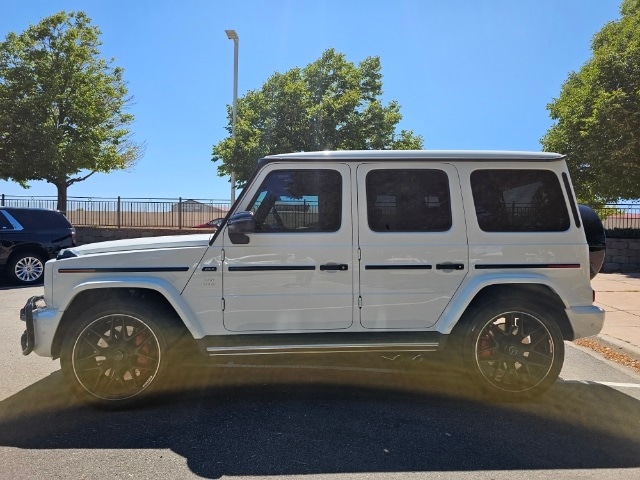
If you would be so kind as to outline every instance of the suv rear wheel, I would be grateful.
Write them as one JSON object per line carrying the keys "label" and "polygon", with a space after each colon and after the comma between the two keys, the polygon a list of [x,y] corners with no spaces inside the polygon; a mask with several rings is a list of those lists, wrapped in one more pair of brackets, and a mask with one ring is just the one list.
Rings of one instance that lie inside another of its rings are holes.
{"label": "suv rear wheel", "polygon": [[551,310],[525,299],[509,298],[482,304],[469,313],[467,319],[468,330],[463,343],[463,360],[467,371],[475,382],[484,392],[493,397],[508,401],[522,400],[534,397],[546,391],[556,380],[561,370],[564,359],[564,345],[561,332],[555,321]]}
{"label": "suv rear wheel", "polygon": [[42,281],[44,273],[44,265],[46,261],[41,255],[31,252],[17,253],[10,259],[7,265],[7,273],[10,279],[15,283],[26,285],[34,284]]}

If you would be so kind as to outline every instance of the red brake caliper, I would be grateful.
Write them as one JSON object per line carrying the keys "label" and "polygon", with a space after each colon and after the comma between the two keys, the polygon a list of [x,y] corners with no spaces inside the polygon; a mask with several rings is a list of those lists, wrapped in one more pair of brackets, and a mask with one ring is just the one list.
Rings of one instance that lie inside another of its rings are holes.
{"label": "red brake caliper", "polygon": [[[150,361],[148,357],[150,347],[148,343],[139,351],[146,356],[139,355],[137,359],[139,365],[147,365]],[[137,347],[143,344],[145,340],[143,333],[140,333],[135,339],[135,344]]]}
{"label": "red brake caliper", "polygon": [[479,345],[478,352],[478,356],[485,359],[493,357],[494,355],[493,343],[489,336],[490,335],[485,335],[479,338],[478,347]]}

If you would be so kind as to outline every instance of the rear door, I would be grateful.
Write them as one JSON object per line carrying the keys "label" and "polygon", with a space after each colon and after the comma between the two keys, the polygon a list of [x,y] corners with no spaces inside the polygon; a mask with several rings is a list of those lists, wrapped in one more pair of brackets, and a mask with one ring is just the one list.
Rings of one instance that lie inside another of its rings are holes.
{"label": "rear door", "polygon": [[434,325],[468,272],[468,250],[461,193],[456,169],[450,164],[403,162],[394,162],[392,166],[377,164],[362,164],[357,169],[358,203],[359,290],[360,320],[362,327],[372,329],[425,329]]}

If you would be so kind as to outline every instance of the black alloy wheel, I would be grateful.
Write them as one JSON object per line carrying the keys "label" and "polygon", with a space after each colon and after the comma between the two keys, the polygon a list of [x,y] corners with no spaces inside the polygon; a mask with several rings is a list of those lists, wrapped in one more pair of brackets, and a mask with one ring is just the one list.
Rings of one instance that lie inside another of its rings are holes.
{"label": "black alloy wheel", "polygon": [[564,360],[564,346],[561,333],[551,314],[541,307],[535,307],[526,301],[520,302],[515,301],[508,305],[493,304],[482,307],[473,316],[472,327],[465,346],[467,368],[472,376],[485,392],[505,400],[517,400],[531,398],[544,392],[554,383],[558,376]]}
{"label": "black alloy wheel", "polygon": [[83,320],[65,337],[61,357],[61,364],[64,375],[76,395],[83,400],[95,406],[111,408],[117,408],[135,403],[157,391],[165,379],[170,361],[164,333],[159,325],[165,323],[154,320],[158,314],[146,313],[142,307],[138,311],[132,310],[130,306],[119,308],[117,304],[105,302],[94,307],[83,316]]}

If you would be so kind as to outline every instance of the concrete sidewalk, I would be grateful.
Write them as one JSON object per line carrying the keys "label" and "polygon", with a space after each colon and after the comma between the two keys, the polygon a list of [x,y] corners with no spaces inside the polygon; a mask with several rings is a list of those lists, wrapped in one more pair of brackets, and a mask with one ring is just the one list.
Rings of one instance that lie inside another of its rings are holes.
{"label": "concrete sidewalk", "polygon": [[596,299],[595,303],[606,311],[603,331],[598,335],[598,339],[618,348],[633,358],[640,359],[640,273],[600,273],[592,281],[592,286],[596,292]]}

